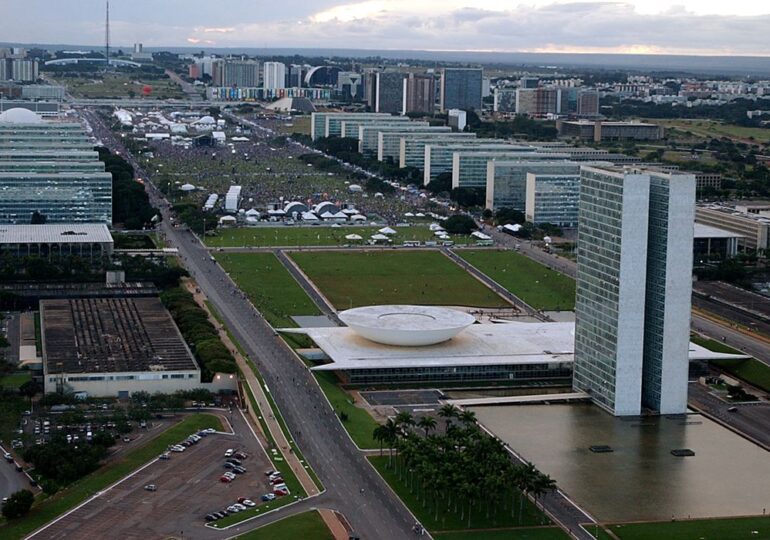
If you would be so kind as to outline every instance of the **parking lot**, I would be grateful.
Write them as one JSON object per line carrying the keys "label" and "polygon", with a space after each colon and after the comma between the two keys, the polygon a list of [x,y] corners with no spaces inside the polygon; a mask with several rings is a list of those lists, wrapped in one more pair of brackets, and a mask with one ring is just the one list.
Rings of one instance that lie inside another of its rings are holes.
{"label": "parking lot", "polygon": [[[260,496],[271,491],[263,471],[272,468],[264,452],[241,416],[234,412],[230,418],[236,434],[212,434],[180,453],[172,452],[170,460],[156,460],[119,484],[34,535],[35,539],[89,539],[114,537],[128,540],[135,539],[182,537],[194,538],[209,537],[218,533],[204,527],[204,516],[232,505],[240,497],[247,497],[261,505]],[[242,462],[247,471],[230,483],[223,483],[218,480],[224,472],[225,451],[230,448],[246,452],[249,457]],[[145,491],[145,485],[156,485],[156,491]]]}

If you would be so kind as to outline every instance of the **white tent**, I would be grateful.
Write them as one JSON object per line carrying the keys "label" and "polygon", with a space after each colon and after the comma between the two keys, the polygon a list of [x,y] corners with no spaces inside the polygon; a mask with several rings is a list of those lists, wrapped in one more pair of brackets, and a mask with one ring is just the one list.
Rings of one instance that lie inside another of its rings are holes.
{"label": "white tent", "polygon": [[303,221],[319,221],[319,220],[318,216],[311,212],[303,212],[301,215]]}
{"label": "white tent", "polygon": [[522,227],[520,224],[507,224],[503,226],[503,230],[509,231],[515,233],[520,231]]}
{"label": "white tent", "polygon": [[287,213],[283,210],[279,209],[276,209],[272,210],[268,210],[268,214],[271,216],[285,216],[286,214]]}
{"label": "white tent", "polygon": [[348,190],[351,192],[362,192],[363,190],[362,186],[361,186],[357,184],[351,184],[348,186]]}
{"label": "white tent", "polygon": [[429,225],[429,229],[432,231],[443,231],[444,229],[442,226],[436,223],[432,223]]}
{"label": "white tent", "polygon": [[385,227],[378,230],[378,233],[380,233],[384,235],[390,235],[397,234],[397,231],[390,227]]}
{"label": "white tent", "polygon": [[181,185],[181,190],[187,192],[192,191],[196,189],[194,185],[188,183]]}
{"label": "white tent", "polygon": [[415,214],[411,212],[407,212],[403,215],[406,217],[415,217]]}
{"label": "white tent", "polygon": [[224,216],[219,219],[219,224],[224,225],[231,225],[236,223],[237,219],[233,216]]}
{"label": "white tent", "polygon": [[446,232],[443,230],[436,230],[435,232],[434,230],[434,235],[438,237],[442,237],[446,236]]}
{"label": "white tent", "polygon": [[334,219],[342,220],[346,220],[348,219],[348,215],[345,213],[341,211],[338,212],[333,215]]}
{"label": "white tent", "polygon": [[247,216],[253,217],[257,217],[257,219],[260,215],[259,211],[255,210],[257,209],[251,208],[253,209],[250,209],[245,212]]}
{"label": "white tent", "polygon": [[360,214],[355,214],[357,215],[352,215],[350,218],[351,221],[366,221],[366,217],[364,215]]}
{"label": "white tent", "polygon": [[546,244],[550,244],[552,242],[552,238],[549,236],[545,236],[543,239]]}
{"label": "white tent", "polygon": [[328,211],[323,213],[319,216],[323,219],[334,219],[335,216],[336,215]]}
{"label": "white tent", "polygon": [[380,192],[378,192],[374,194],[375,198],[384,198],[384,194]]}
{"label": "white tent", "polygon": [[337,223],[334,224],[330,226],[333,228],[341,228],[341,225]]}
{"label": "white tent", "polygon": [[483,240],[490,240],[493,238],[492,237],[483,233],[479,231],[475,231],[470,235],[478,239]]}
{"label": "white tent", "polygon": [[425,214],[421,212],[419,212],[415,214],[415,217],[425,217]]}
{"label": "white tent", "polygon": [[342,212],[348,215],[353,215],[358,214],[358,210],[357,210],[354,208],[346,208],[342,210]]}
{"label": "white tent", "polygon": [[388,237],[382,234],[376,234],[371,236],[371,239],[377,241],[388,241],[389,239]]}
{"label": "white tent", "polygon": [[352,241],[359,241],[363,239],[362,236],[361,236],[357,234],[350,234],[345,236],[346,239]]}

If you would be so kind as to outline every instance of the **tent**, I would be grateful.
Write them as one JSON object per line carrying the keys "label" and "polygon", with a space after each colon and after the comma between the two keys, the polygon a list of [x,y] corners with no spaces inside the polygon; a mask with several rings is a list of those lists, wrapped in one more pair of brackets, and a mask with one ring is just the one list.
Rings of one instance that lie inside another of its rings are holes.
{"label": "tent", "polygon": [[365,216],[360,214],[355,214],[357,215],[352,215],[350,218],[351,221],[366,221],[366,217]]}
{"label": "tent", "polygon": [[358,241],[363,240],[362,236],[361,236],[357,234],[350,234],[345,236],[346,239],[352,241]]}
{"label": "tent", "polygon": [[432,223],[429,225],[429,229],[432,231],[441,231],[445,230],[443,227],[436,223]]}
{"label": "tent", "polygon": [[415,214],[411,212],[408,212],[404,214],[404,217],[415,217]]}
{"label": "tent", "polygon": [[188,183],[181,185],[181,190],[187,192],[192,191],[196,189],[194,185]]}
{"label": "tent", "polygon": [[493,238],[492,237],[483,233],[479,231],[475,231],[470,235],[478,239],[483,240],[490,240]]}
{"label": "tent", "polygon": [[348,186],[348,190],[351,192],[362,192],[363,190],[362,186],[361,186],[357,184],[351,184]]}
{"label": "tent", "polygon": [[233,216],[224,216],[219,219],[219,224],[222,225],[232,225],[236,223],[237,219]]}
{"label": "tent", "polygon": [[318,216],[311,212],[303,212],[301,215],[302,220],[305,221],[319,221],[319,220]]}
{"label": "tent", "polygon": [[260,214],[256,209],[252,208],[253,209],[250,209],[245,212],[247,216],[259,218]]}
{"label": "tent", "polygon": [[348,215],[345,213],[341,211],[337,212],[336,212],[333,217],[338,220],[346,220],[348,219]]}
{"label": "tent", "polygon": [[375,241],[389,241],[390,239],[386,236],[382,234],[376,234],[371,236],[371,239]]}
{"label": "tent", "polygon": [[425,214],[421,212],[419,212],[415,214],[415,217],[425,217]]}
{"label": "tent", "polygon": [[390,227],[386,227],[379,229],[378,232],[384,235],[392,235],[397,233],[397,231]]}
{"label": "tent", "polygon": [[334,224],[330,226],[333,228],[341,228],[341,225],[337,223]]}

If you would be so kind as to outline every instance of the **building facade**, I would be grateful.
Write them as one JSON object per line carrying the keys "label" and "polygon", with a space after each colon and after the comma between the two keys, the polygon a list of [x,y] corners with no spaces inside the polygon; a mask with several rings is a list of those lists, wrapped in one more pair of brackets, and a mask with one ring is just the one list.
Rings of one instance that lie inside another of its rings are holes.
{"label": "building facade", "polygon": [[436,93],[435,77],[431,74],[422,75],[411,73],[405,77],[403,84],[404,84],[402,114],[417,113],[431,114],[434,113]]}
{"label": "building facade", "polygon": [[693,175],[673,175],[650,171],[587,167],[581,170],[578,231],[574,387],[590,394],[594,402],[616,415],[639,415],[644,407],[663,414],[680,414],[686,410],[695,180]]}
{"label": "building facade", "polygon": [[374,104],[369,104],[374,112],[394,114],[402,112],[404,99],[404,86],[405,74],[398,72],[379,72],[374,74],[373,83]]}
{"label": "building facade", "polygon": [[286,66],[280,62],[265,62],[263,65],[263,87],[268,90],[273,90],[285,88],[286,76]]}
{"label": "building facade", "polygon": [[481,68],[445,68],[441,70],[439,108],[442,113],[450,109],[475,110],[480,110],[482,103],[482,85],[483,73]]}
{"label": "building facade", "polygon": [[526,178],[526,201],[525,210],[526,220],[536,225],[548,223],[562,227],[577,227],[580,183],[580,174],[558,175],[527,173]]}
{"label": "building facade", "polygon": [[220,59],[215,61],[212,65],[213,74],[212,76],[214,86],[249,88],[259,86],[259,62],[251,60]]}

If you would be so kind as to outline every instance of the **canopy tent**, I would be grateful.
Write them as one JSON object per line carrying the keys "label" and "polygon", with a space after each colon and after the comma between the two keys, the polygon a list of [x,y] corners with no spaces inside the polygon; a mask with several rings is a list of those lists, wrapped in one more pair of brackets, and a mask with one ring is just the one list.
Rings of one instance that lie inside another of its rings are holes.
{"label": "canopy tent", "polygon": [[442,226],[437,223],[432,223],[429,225],[429,229],[432,231],[443,231],[444,229]]}
{"label": "canopy tent", "polygon": [[470,235],[478,239],[483,240],[490,240],[493,238],[492,237],[483,233],[479,231],[475,231]]}
{"label": "canopy tent", "polygon": [[303,212],[301,215],[302,220],[305,221],[319,221],[319,220],[318,216],[311,212]]}
{"label": "canopy tent", "polygon": [[194,185],[187,183],[186,183],[182,185],[180,189],[185,192],[192,191],[196,189]]}
{"label": "canopy tent", "polygon": [[350,218],[351,221],[366,221],[367,218],[364,215],[360,214],[355,214],[357,215],[352,215]]}
{"label": "canopy tent", "polygon": [[358,241],[363,240],[363,237],[357,234],[349,234],[345,236],[346,239],[352,241]]}
{"label": "canopy tent", "polygon": [[384,235],[392,235],[397,234],[397,231],[390,227],[385,227],[378,230],[378,233],[380,233]]}
{"label": "canopy tent", "polygon": [[371,239],[377,241],[390,241],[389,237],[383,234],[375,234],[371,236]]}
{"label": "canopy tent", "polygon": [[404,217],[415,217],[415,214],[411,212],[406,212],[404,215]]}

